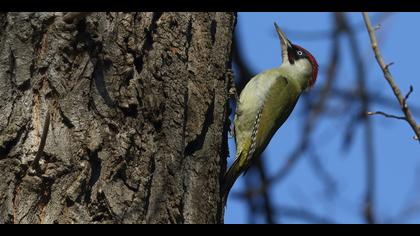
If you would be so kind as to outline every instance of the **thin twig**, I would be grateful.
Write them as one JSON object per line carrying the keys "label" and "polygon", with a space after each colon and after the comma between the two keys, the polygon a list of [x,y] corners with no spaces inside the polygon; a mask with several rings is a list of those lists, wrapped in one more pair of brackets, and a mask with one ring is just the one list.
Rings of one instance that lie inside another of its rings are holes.
{"label": "thin twig", "polygon": [[394,62],[391,62],[387,64],[386,66],[387,70],[390,66],[394,65]]}
{"label": "thin twig", "polygon": [[410,87],[409,91],[404,98],[404,104],[408,104],[406,102],[413,91],[414,90],[412,85],[410,85]]}
{"label": "thin twig", "polygon": [[404,117],[388,114],[384,112],[380,111],[375,111],[377,112],[367,112],[367,115],[380,115],[384,116],[388,118],[400,119],[401,120],[406,120],[406,117]]}
{"label": "thin twig", "polygon": [[[406,102],[406,100],[401,93],[400,89],[395,82],[387,66],[382,57],[378,47],[378,44],[374,30],[373,30],[371,22],[367,13],[365,12],[362,13],[369,36],[374,54],[378,64],[382,70],[384,77],[393,91],[396,97],[405,116],[407,121],[413,130],[417,137],[420,137],[420,128],[417,124]],[[408,95],[411,93],[410,91]],[[420,139],[419,142],[420,144]]]}

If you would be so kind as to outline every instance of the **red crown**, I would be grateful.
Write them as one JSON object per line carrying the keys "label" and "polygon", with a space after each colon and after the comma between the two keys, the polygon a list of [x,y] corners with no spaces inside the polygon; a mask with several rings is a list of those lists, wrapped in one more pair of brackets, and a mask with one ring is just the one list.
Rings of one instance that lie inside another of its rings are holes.
{"label": "red crown", "polygon": [[315,84],[317,77],[318,71],[318,67],[319,67],[317,62],[313,55],[308,51],[300,46],[296,45],[293,45],[303,51],[308,57],[309,60],[312,66],[312,78],[309,84],[309,87],[311,87]]}

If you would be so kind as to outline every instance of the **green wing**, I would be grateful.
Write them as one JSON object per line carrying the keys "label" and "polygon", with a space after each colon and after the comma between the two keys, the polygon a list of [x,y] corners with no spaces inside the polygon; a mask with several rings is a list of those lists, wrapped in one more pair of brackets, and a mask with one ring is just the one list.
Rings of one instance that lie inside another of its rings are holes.
{"label": "green wing", "polygon": [[252,133],[256,135],[251,138],[251,147],[249,151],[248,159],[259,156],[264,150],[277,130],[280,128],[287,119],[293,110],[297,102],[301,92],[299,86],[293,81],[291,81],[285,77],[279,77],[271,87],[265,99],[264,105],[258,115],[256,120],[255,131]]}
{"label": "green wing", "polygon": [[[300,95],[301,90],[297,82],[293,81],[281,76],[269,76],[259,75],[250,81],[242,92],[236,113],[234,126],[235,130],[236,152],[236,159],[225,175],[222,187],[222,191],[226,202],[227,196],[234,183],[241,173],[247,170],[252,160],[260,155],[266,147],[274,134],[290,115]],[[263,100],[255,99],[255,94],[263,94],[256,91],[266,90],[267,92]],[[278,73],[277,69],[265,73]],[[272,84],[268,87],[262,87],[267,84]],[[260,105],[263,101],[263,106]]]}

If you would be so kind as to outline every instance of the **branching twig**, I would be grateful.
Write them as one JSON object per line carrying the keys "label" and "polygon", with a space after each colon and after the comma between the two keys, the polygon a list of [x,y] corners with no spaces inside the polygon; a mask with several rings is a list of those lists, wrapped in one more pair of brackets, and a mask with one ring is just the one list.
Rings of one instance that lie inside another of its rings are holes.
{"label": "branching twig", "polygon": [[393,65],[394,65],[394,62],[391,62],[387,64],[386,67],[387,68],[388,68]]}
{"label": "branching twig", "polygon": [[[406,102],[406,98],[411,94],[412,90],[408,93],[406,97],[403,97],[399,88],[395,82],[390,72],[388,67],[384,61],[379,50],[377,41],[375,33],[368,15],[365,11],[362,13],[372,46],[373,52],[374,50],[375,57],[384,75],[384,76],[395,95],[406,118],[406,120],[409,124],[413,130],[416,135],[416,137],[420,137],[420,128],[417,124]],[[419,142],[420,144],[420,139]]]}
{"label": "branching twig", "polygon": [[412,85],[410,85],[410,87],[409,91],[404,98],[403,102],[404,100],[404,104],[408,104],[406,102],[413,91],[414,90]]}
{"label": "branching twig", "polygon": [[400,119],[401,120],[406,120],[406,118],[404,117],[388,114],[384,112],[380,111],[375,111],[377,112],[367,112],[367,115],[380,115],[384,116],[388,118]]}

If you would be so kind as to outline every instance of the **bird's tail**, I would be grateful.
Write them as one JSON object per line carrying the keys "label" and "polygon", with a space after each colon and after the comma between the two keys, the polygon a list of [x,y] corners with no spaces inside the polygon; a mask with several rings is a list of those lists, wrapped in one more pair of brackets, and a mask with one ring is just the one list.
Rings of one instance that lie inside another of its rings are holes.
{"label": "bird's tail", "polygon": [[241,166],[240,164],[241,156],[238,156],[225,175],[223,181],[221,190],[223,195],[222,194],[225,205],[227,201],[228,195],[233,185],[241,173]]}

